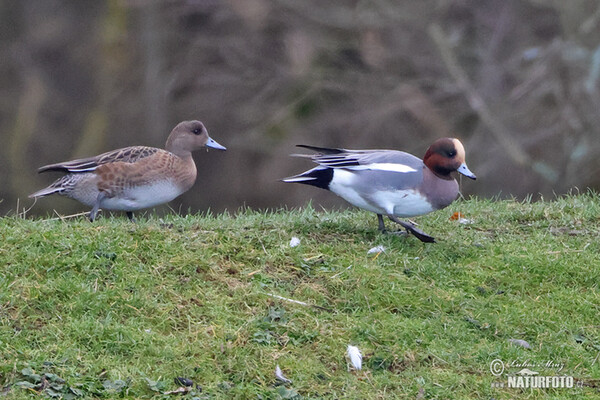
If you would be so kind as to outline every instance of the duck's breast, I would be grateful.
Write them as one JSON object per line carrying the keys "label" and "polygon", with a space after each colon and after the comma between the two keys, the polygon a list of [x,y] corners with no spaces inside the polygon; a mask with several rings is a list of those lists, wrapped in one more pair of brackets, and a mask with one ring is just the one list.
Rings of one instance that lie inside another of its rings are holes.
{"label": "duck's breast", "polygon": [[423,182],[419,188],[419,192],[424,195],[435,210],[444,208],[451,204],[458,197],[459,191],[459,187],[457,182],[454,178],[448,179],[443,179],[438,177],[425,167],[423,175]]}

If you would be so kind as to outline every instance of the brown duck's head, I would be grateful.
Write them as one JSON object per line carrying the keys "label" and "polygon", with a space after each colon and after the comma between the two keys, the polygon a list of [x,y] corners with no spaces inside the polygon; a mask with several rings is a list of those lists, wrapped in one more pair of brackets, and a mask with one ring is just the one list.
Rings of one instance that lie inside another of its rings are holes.
{"label": "brown duck's head", "polygon": [[226,148],[210,138],[206,129],[203,123],[194,119],[193,121],[185,121],[178,124],[171,132],[167,140],[165,148],[169,151],[180,156],[202,148],[208,147],[220,150],[226,150]]}

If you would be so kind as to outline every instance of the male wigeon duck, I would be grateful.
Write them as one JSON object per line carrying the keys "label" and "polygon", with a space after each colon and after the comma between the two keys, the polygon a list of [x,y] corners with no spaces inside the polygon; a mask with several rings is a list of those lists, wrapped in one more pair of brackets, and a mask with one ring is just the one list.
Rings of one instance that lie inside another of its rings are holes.
{"label": "male wigeon duck", "polygon": [[465,151],[461,142],[454,138],[442,138],[437,140],[428,148],[423,160],[405,152],[392,150],[350,150],[335,148],[325,148],[302,145],[298,146],[319,152],[313,155],[295,155],[308,158],[320,165],[301,174],[284,179],[284,182],[307,184],[331,191],[355,206],[376,213],[378,217],[380,231],[385,232],[384,215],[401,226],[424,242],[435,242],[435,239],[418,229],[411,223],[400,220],[396,217],[410,217],[426,214],[446,207],[458,197],[459,191],[458,183],[451,174],[456,171],[472,179],[477,178],[468,168],[465,162]]}
{"label": "male wigeon duck", "polygon": [[210,138],[204,124],[199,121],[185,121],[178,124],[171,132],[166,141],[165,149],[142,146],[133,146],[115,150],[93,157],[47,165],[39,168],[38,172],[53,171],[68,173],[46,188],[31,194],[30,199],[57,193],[74,199],[93,208],[88,217],[93,222],[99,209],[118,210],[126,211],[128,217],[133,221],[133,211],[151,207],[168,202],[190,189],[196,180],[197,170],[191,152],[206,147],[222,150],[227,149]]}

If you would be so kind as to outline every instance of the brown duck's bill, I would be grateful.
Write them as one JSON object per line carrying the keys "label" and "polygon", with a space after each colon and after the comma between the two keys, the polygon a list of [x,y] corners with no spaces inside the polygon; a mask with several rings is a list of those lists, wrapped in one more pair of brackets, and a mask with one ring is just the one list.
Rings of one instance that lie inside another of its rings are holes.
{"label": "brown duck's bill", "polygon": [[208,140],[206,144],[206,146],[212,148],[224,151],[226,150],[226,147],[225,147],[221,145],[211,138],[208,138]]}

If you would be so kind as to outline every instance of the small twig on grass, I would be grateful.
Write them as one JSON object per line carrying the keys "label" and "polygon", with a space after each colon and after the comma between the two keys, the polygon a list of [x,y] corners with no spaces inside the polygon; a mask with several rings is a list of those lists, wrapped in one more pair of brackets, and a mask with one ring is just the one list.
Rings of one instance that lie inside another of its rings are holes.
{"label": "small twig on grass", "polygon": [[257,239],[261,245],[262,248],[265,254],[265,255],[269,256],[269,255],[263,243],[259,237],[257,237]]}
{"label": "small twig on grass", "polygon": [[[23,208],[22,213],[20,210],[20,200],[18,197],[17,202],[17,209],[16,207],[17,215],[18,217],[24,219],[26,218],[27,214],[35,205],[37,201],[37,198],[34,198],[34,201],[32,205],[28,208]],[[1,204],[1,200],[0,202]]]}
{"label": "small twig on grass", "polygon": [[[59,217],[47,219],[46,221],[52,221],[59,220],[64,221],[64,220],[78,217],[82,216],[86,216],[90,213],[88,212],[83,212],[75,214],[64,216],[60,214],[55,210],[54,209],[54,213]],[[99,214],[101,211],[102,210],[99,210]]]}
{"label": "small twig on grass", "polygon": [[598,352],[598,353],[591,365],[594,366],[594,365],[598,359],[600,355],[600,352]]}
{"label": "small twig on grass", "polygon": [[337,277],[346,271],[352,268],[352,265],[349,266],[345,269],[337,273],[330,277],[332,278],[329,279],[333,279]]}
{"label": "small twig on grass", "polygon": [[267,296],[275,298],[284,301],[301,305],[307,307],[311,307],[326,311],[331,312],[332,310],[321,306],[309,304],[308,303],[297,300],[287,298],[277,295],[269,293],[265,293]]}
{"label": "small twig on grass", "polygon": [[429,354],[432,356],[445,364],[449,364],[448,361],[447,361],[443,359],[431,352]]}
{"label": "small twig on grass", "polygon": [[125,304],[125,306],[130,308],[138,312],[139,314],[140,312],[141,311],[137,308],[129,304]]}

